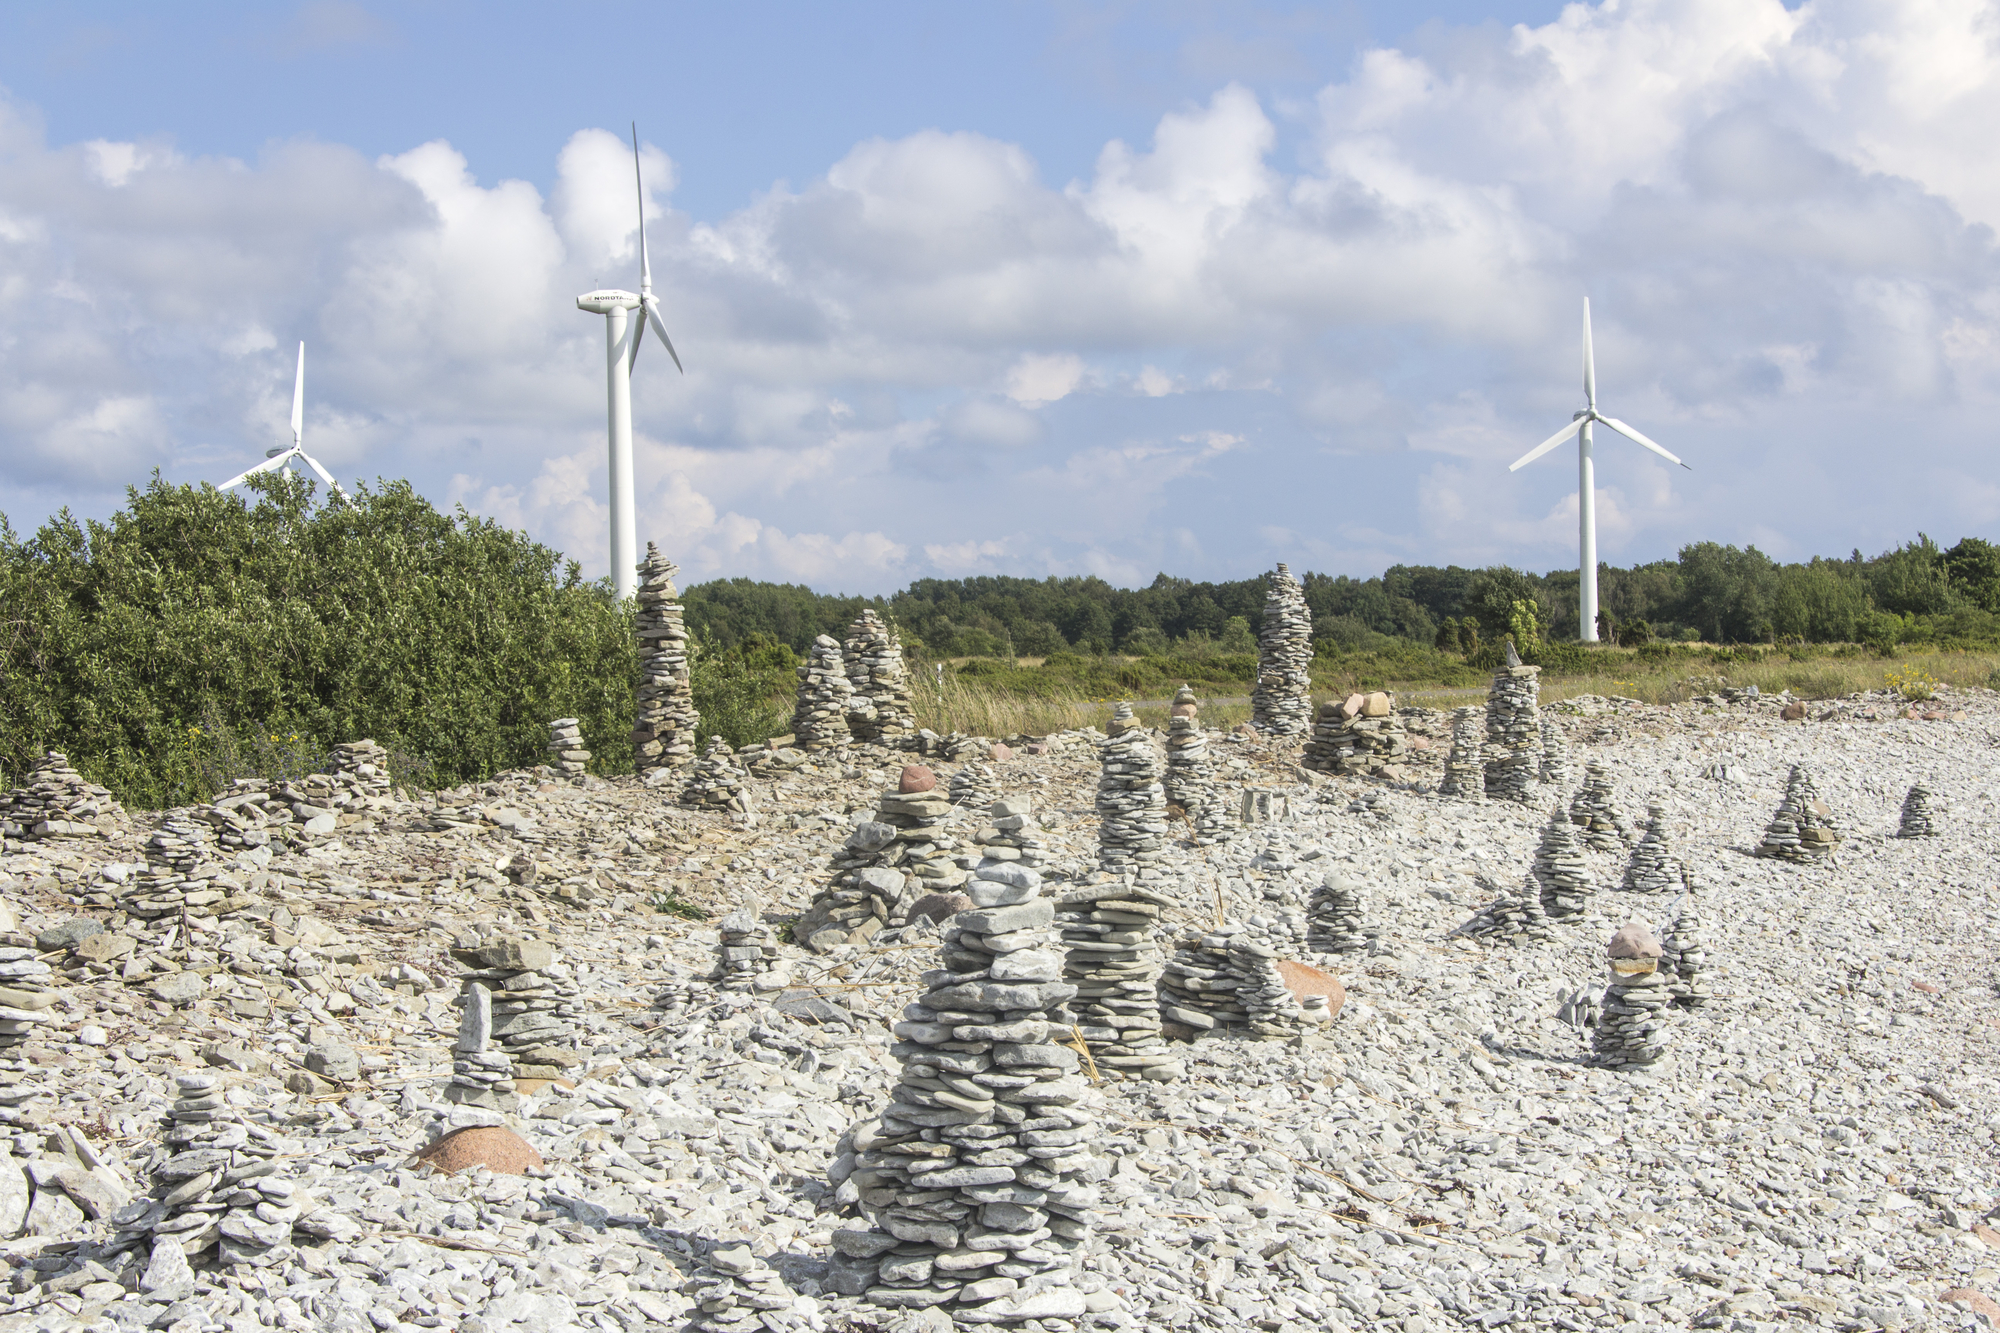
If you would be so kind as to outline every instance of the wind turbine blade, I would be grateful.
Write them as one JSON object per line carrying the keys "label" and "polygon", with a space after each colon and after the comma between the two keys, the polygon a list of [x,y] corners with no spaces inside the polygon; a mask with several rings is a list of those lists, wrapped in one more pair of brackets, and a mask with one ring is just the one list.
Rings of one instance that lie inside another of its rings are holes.
{"label": "wind turbine blade", "polygon": [[217,490],[227,490],[240,484],[252,476],[260,473],[282,469],[286,462],[298,452],[296,449],[288,449],[250,468],[231,480],[221,485]]}
{"label": "wind turbine blade", "polygon": [[1585,417],[1573,421],[1560,431],[1511,465],[1509,471],[1515,471],[1546,454],[1574,434],[1589,418]]}
{"label": "wind turbine blade", "polygon": [[628,355],[628,373],[635,366],[647,324],[646,313],[643,307],[633,313],[636,317],[636,325],[633,329],[631,337],[631,345]]}
{"label": "wind turbine blade", "polygon": [[679,370],[684,374],[684,368],[658,314],[657,301],[649,296],[645,300],[644,311],[647,321],[651,323],[656,335],[662,342]]}
{"label": "wind turbine blade", "polygon": [[1583,382],[1587,407],[1594,411],[1595,401],[1594,355],[1590,316],[1589,301],[1586,296],[1584,304],[1583,351]]}
{"label": "wind turbine blade", "polygon": [[305,345],[302,341],[299,346],[294,395],[291,417],[291,427],[294,438],[294,448],[298,447],[302,441],[303,391],[303,378]]}
{"label": "wind turbine blade", "polygon": [[1640,432],[1619,420],[1607,417],[1598,417],[1608,426],[1637,443],[1670,461],[1690,470],[1690,466],[1655,442]]}
{"label": "wind turbine blade", "polygon": [[638,227],[642,269],[641,278],[641,296],[650,293],[650,270],[644,223],[644,194],[639,151],[636,135],[636,121],[632,127],[632,136],[638,208]]}
{"label": "wind turbine blade", "polygon": [[344,502],[349,502],[346,494],[341,488],[330,473],[309,455],[300,450],[296,455],[301,459],[325,482],[332,492]]}

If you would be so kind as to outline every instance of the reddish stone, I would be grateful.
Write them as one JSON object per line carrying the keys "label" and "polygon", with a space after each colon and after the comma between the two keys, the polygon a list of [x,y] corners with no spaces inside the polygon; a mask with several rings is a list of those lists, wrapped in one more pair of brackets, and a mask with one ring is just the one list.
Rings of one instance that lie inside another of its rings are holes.
{"label": "reddish stone", "polygon": [[1339,709],[1341,715],[1348,718],[1352,718],[1361,714],[1366,702],[1366,696],[1359,693],[1352,693],[1344,700]]}
{"label": "reddish stone", "polygon": [[1793,702],[1785,706],[1781,711],[1781,720],[1790,721],[1796,721],[1805,720],[1807,716],[1807,706],[1802,702]]}
{"label": "reddish stone", "polygon": [[1663,956],[1662,946],[1656,935],[1647,927],[1636,924],[1628,924],[1614,933],[1607,950],[1607,956],[1614,959],[1626,958],[1657,959]]}
{"label": "reddish stone", "polygon": [[2000,1232],[1983,1223],[1975,1223],[1971,1229],[1971,1234],[1990,1249],[2000,1251]]}
{"label": "reddish stone", "polygon": [[906,924],[923,918],[942,925],[960,911],[971,909],[973,904],[969,897],[962,893],[931,893],[919,899],[911,906],[906,915]]}
{"label": "reddish stone", "polygon": [[1174,717],[1187,717],[1192,718],[1198,716],[1198,704],[1190,702],[1190,703],[1175,704],[1171,706],[1170,715]]}
{"label": "reddish stone", "polygon": [[533,1147],[512,1131],[500,1126],[476,1126],[453,1131],[417,1154],[417,1160],[447,1174],[482,1166],[498,1174],[520,1175],[531,1169],[541,1169],[545,1162]]}
{"label": "reddish stone", "polygon": [[1010,760],[1015,756],[1011,748],[1003,743],[996,742],[991,748],[990,755],[991,759],[996,762],[1004,762]]}
{"label": "reddish stone", "polygon": [[1944,712],[1940,710],[1927,710],[1921,716],[1922,720],[1931,721],[1941,721],[1948,720],[1948,715]]}
{"label": "reddish stone", "polygon": [[1320,995],[1326,997],[1329,1015],[1337,1015],[1344,1004],[1345,996],[1344,986],[1338,977],[1317,968],[1290,960],[1280,960],[1275,963],[1284,985],[1296,1001]]}
{"label": "reddish stone", "polygon": [[1422,736],[1417,736],[1410,739],[1410,745],[1413,750],[1427,750],[1433,747],[1430,738]]}
{"label": "reddish stone", "polygon": [[937,780],[931,770],[921,765],[910,765],[903,768],[899,780],[898,793],[909,794],[928,792],[936,788]]}
{"label": "reddish stone", "polygon": [[2000,1305],[1984,1294],[1972,1288],[1955,1288],[1945,1292],[1940,1299],[1944,1302],[1976,1314],[1990,1328],[2000,1329]]}

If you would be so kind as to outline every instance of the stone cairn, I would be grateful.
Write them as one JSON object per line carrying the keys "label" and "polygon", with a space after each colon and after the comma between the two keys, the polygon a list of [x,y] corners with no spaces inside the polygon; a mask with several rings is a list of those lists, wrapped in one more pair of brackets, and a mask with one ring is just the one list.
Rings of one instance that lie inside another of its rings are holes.
{"label": "stone cairn", "polygon": [[741,909],[724,916],[718,923],[718,962],[715,982],[718,989],[725,991],[747,991],[773,988],[771,975],[777,967],[779,950],[775,935],[754,910]]}
{"label": "stone cairn", "polygon": [[1121,879],[1080,886],[1065,893],[1058,903],[1058,918],[1066,955],[1063,977],[1078,989],[1069,1009],[1100,1070],[1160,1081],[1178,1078],[1185,1070],[1162,1040],[1157,981],[1159,962],[1153,934],[1167,898]]}
{"label": "stone cairn", "polygon": [[147,862],[163,871],[184,876],[190,874],[208,857],[215,843],[213,831],[206,823],[177,812],[164,816],[160,827],[147,840],[144,851]]}
{"label": "stone cairn", "polygon": [[1532,873],[1544,912],[1550,919],[1567,917],[1583,912],[1594,894],[1587,863],[1578,845],[1570,820],[1559,803],[1553,807],[1536,852]]}
{"label": "stone cairn", "polygon": [[1700,1007],[1713,997],[1706,980],[1706,954],[1703,924],[1699,910],[1699,886],[1693,872],[1682,868],[1683,893],[1677,902],[1676,919],[1663,945],[1663,957],[1670,972],[1668,983],[1676,1003],[1689,1008]]}
{"label": "stone cairn", "polygon": [[998,779],[990,765],[977,762],[967,762],[953,776],[949,785],[949,802],[955,807],[986,810],[1000,796]]}
{"label": "stone cairn", "polygon": [[1485,795],[1490,799],[1511,800],[1526,803],[1534,799],[1537,775],[1540,768],[1541,734],[1539,707],[1539,667],[1520,665],[1502,665],[1493,676],[1486,709],[1486,730],[1483,758]]}
{"label": "stone cairn", "polygon": [[[687,1327],[697,1333],[762,1333],[772,1326],[763,1319],[766,1312],[791,1311],[796,1299],[779,1272],[756,1257],[750,1244],[742,1241],[715,1246],[702,1261],[703,1271],[690,1278],[682,1290],[698,1308]],[[795,1326],[789,1320],[777,1326],[790,1329]]]}
{"label": "stone cairn", "polygon": [[1142,885],[1164,876],[1165,794],[1160,780],[1158,759],[1149,731],[1137,722],[1128,702],[1118,703],[1099,749],[1102,767],[1094,806],[1099,817],[1098,868],[1115,877],[1129,876]]}
{"label": "stone cairn", "polygon": [[938,892],[958,888],[968,880],[967,872],[957,864],[958,842],[944,828],[953,808],[947,792],[938,790],[934,773],[922,765],[907,765],[899,774],[896,790],[881,794],[874,822],[888,826],[894,831],[874,864],[893,866],[915,881],[914,888],[923,892]]}
{"label": "stone cairn", "polygon": [[1281,736],[1304,735],[1312,727],[1310,666],[1312,657],[1311,618],[1300,583],[1290,575],[1287,564],[1279,563],[1271,575],[1259,639],[1259,668],[1252,699],[1254,726],[1264,734]]}
{"label": "stone cairn", "polygon": [[444,1091],[448,1101],[500,1111],[511,1111],[516,1103],[513,1063],[505,1051],[494,1048],[492,1034],[493,1019],[491,990],[480,982],[465,982],[460,995],[461,1025],[453,1050],[453,1074]]}
{"label": "stone cairn", "polygon": [[1363,909],[1360,892],[1338,872],[1328,872],[1308,903],[1307,948],[1320,953],[1347,954],[1361,952],[1367,948],[1368,940],[1363,927]]}
{"label": "stone cairn", "polygon": [[1538,780],[1543,785],[1558,789],[1565,787],[1569,779],[1569,769],[1567,748],[1560,734],[1545,717],[1540,724],[1540,742],[1541,750]]}
{"label": "stone cairn", "polygon": [[793,726],[796,747],[809,753],[835,748],[846,744],[852,739],[847,718],[852,689],[846,674],[839,642],[823,633],[816,638],[805,661],[797,668],[798,688]]}
{"label": "stone cairn", "polygon": [[1485,880],[1480,881],[1490,890],[1498,890],[1502,896],[1481,908],[1470,920],[1451,932],[1452,936],[1496,935],[1518,944],[1549,939],[1554,933],[1544,906],[1540,881],[1531,871],[1523,879],[1518,891],[1508,892]]}
{"label": "stone cairn", "polygon": [[9,839],[41,839],[53,837],[103,837],[105,823],[125,818],[125,811],[106,789],[87,782],[72,768],[63,752],[51,750],[36,765],[25,784],[0,796],[0,834]]}
{"label": "stone cairn", "polygon": [[1902,805],[1897,836],[1901,838],[1933,837],[1937,835],[1932,816],[1932,794],[1927,786],[1920,781],[1911,786]]}
{"label": "stone cairn", "polygon": [[1320,707],[1311,739],[1307,742],[1302,763],[1309,769],[1343,775],[1385,776],[1385,770],[1401,761],[1408,751],[1404,722],[1395,714],[1393,697],[1383,691],[1366,694],[1353,693],[1341,702],[1330,701]]}
{"label": "stone cairn", "polygon": [[674,580],[679,568],[648,542],[646,558],[639,567],[636,624],[641,676],[636,698],[635,723],[631,734],[637,771],[646,779],[661,771],[686,768],[695,762],[695,737],[700,719],[693,703],[687,632]]}
{"label": "stone cairn", "polygon": [[549,738],[547,745],[550,766],[565,780],[577,783],[584,778],[591,753],[584,749],[579,719],[570,716],[549,722]]}
{"label": "stone cairn", "polygon": [[[863,944],[883,930],[903,926],[908,909],[927,894],[948,892],[964,884],[968,873],[956,863],[959,844],[942,827],[954,807],[945,793],[937,791],[935,775],[925,766],[909,765],[901,771],[896,789],[882,794],[873,818],[856,826],[832,859],[833,878],[800,916],[794,926],[794,941],[823,954],[848,943]],[[990,810],[1019,811],[994,817],[995,827],[980,830],[1002,850],[994,859],[1027,860],[1016,841],[1032,842],[1039,862],[1041,843],[1034,836],[1026,802],[995,802]]]}
{"label": "stone cairn", "polygon": [[1648,806],[1648,814],[1641,837],[1633,850],[1625,870],[1621,886],[1626,891],[1655,893],[1667,891],[1680,882],[1680,869],[1671,851],[1665,808],[1653,803]]}
{"label": "stone cairn", "polygon": [[679,804],[689,808],[719,810],[738,816],[747,816],[750,811],[744,772],[731,747],[720,736],[710,737],[708,749],[694,769],[681,793]]}
{"label": "stone cairn", "polygon": [[1484,775],[1481,752],[1482,748],[1483,710],[1470,706],[1462,706],[1453,710],[1452,741],[1438,789],[1440,795],[1478,801],[1484,797]]}
{"label": "stone cairn", "polygon": [[849,702],[849,727],[855,740],[896,746],[917,730],[911,703],[911,692],[899,637],[874,609],[865,609],[850,626],[844,648],[846,672],[853,692]]}
{"label": "stone cairn", "polygon": [[39,957],[35,948],[22,946],[0,946],[0,1011],[0,1052],[21,1045],[42,1025],[55,1017],[52,1007],[56,999],[51,983],[54,967]]}
{"label": "stone cairn", "polygon": [[1627,924],[1613,935],[1607,949],[1609,979],[1593,1036],[1593,1052],[1597,1062],[1610,1068],[1642,1069],[1658,1062],[1666,1051],[1666,1020],[1661,1013],[1674,999],[1661,968],[1663,949],[1655,934],[1643,925]]}
{"label": "stone cairn", "polygon": [[1196,1031],[1243,1029],[1260,1039],[1284,1039],[1296,1035],[1312,1020],[1324,1021],[1328,1014],[1322,997],[1311,1014],[1292,996],[1275,964],[1280,947],[1290,944],[1266,917],[1253,914],[1244,925],[1228,924],[1192,930],[1178,942],[1174,958],[1165,964],[1160,981],[1161,1017]]}
{"label": "stone cairn", "polygon": [[498,1094],[512,1094],[508,1078],[482,1082],[475,1072],[499,1069],[499,1060],[505,1060],[513,1078],[556,1078],[577,1063],[569,1019],[576,1014],[576,987],[550,974],[556,962],[553,948],[545,942],[513,936],[500,936],[452,947],[451,954],[467,971],[461,975],[461,1001],[468,1013],[461,1027],[461,1044],[469,1046],[467,1024],[474,1021],[471,1015],[482,1010],[491,1014],[487,1037],[501,1046],[501,1051],[464,1052],[469,1069],[462,1075],[455,1060],[453,1080],[445,1087],[448,1100],[506,1110]]}
{"label": "stone cairn", "polygon": [[128,882],[118,905],[131,916],[149,921],[182,915],[211,916],[228,909],[229,893],[217,880],[221,867],[206,865],[217,843],[210,826],[179,811],[164,817],[160,828],[150,835],[144,849],[147,868]]}
{"label": "stone cairn", "polygon": [[1830,811],[1819,795],[1806,767],[1794,764],[1791,769],[1785,793],[1755,852],[1757,856],[1802,861],[1831,852],[1837,846],[1838,837],[1830,822]]}
{"label": "stone cairn", "polygon": [[985,859],[1015,863],[1030,869],[1040,870],[1048,861],[1047,843],[1040,837],[1040,827],[1033,817],[1031,801],[1025,795],[998,799],[990,805],[988,823],[976,831],[973,840]]}
{"label": "stone cairn", "polygon": [[1228,840],[1234,833],[1227,803],[1217,790],[1206,736],[1199,722],[1199,701],[1190,687],[1183,683],[1172,701],[1167,739],[1167,764],[1163,787],[1167,804],[1184,812],[1196,846],[1211,846]]}
{"label": "stone cairn", "polygon": [[1614,804],[1612,782],[1603,764],[1597,760],[1586,763],[1584,782],[1569,806],[1569,821],[1581,829],[1581,841],[1593,850],[1611,852],[1620,850],[1632,841],[1632,831],[1629,823]]}
{"label": "stone cairn", "polygon": [[280,1162],[303,1147],[244,1117],[227,1101],[217,1075],[203,1072],[176,1075],[176,1096],[167,1114],[163,1139],[147,1166],[152,1197],[136,1200],[113,1216],[123,1243],[150,1234],[154,1261],[178,1248],[183,1258],[215,1248],[221,1264],[267,1267],[290,1257],[292,1230],[310,1200],[293,1182],[279,1178]]}
{"label": "stone cairn", "polygon": [[874,1305],[898,1310],[940,1307],[963,1324],[1017,1324],[1039,1319],[1043,1329],[1069,1327],[1086,1312],[1083,1294],[1072,1285],[1074,1261],[1088,1239],[1089,1210],[1098,1200],[1084,1181],[1098,1134],[1095,1119],[1081,1104],[1088,1092],[1075,1050],[1059,1041],[1069,1027],[1061,1012],[1077,988],[1059,980],[1063,964],[1053,933],[1053,903],[1019,882],[980,877],[968,887],[976,906],[955,916],[943,931],[942,968],[924,974],[925,991],[894,1027],[901,1078],[876,1130],[856,1127],[856,1169],[842,1185],[854,1184],[873,1226],[835,1233],[837,1289],[862,1289]]}
{"label": "stone cairn", "polygon": [[392,795],[394,782],[387,750],[371,739],[338,743],[332,749],[329,766],[333,774],[348,780],[353,789],[367,796],[386,797]]}

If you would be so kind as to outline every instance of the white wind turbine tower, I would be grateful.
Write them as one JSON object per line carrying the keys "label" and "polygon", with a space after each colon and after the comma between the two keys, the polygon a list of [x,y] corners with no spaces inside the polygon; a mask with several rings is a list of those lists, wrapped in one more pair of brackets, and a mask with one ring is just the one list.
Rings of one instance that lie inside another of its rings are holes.
{"label": "white wind turbine tower", "polygon": [[291,421],[293,441],[289,448],[267,450],[266,461],[247,470],[220,486],[219,490],[230,490],[254,474],[281,470],[294,458],[301,460],[312,469],[343,502],[353,503],[328,471],[302,449],[303,399],[303,378],[305,346],[301,341],[299,348]]}
{"label": "white wind turbine tower", "polygon": [[579,309],[606,315],[609,459],[610,558],[616,596],[621,600],[633,597],[636,587],[636,536],[631,429],[630,375],[648,323],[684,375],[684,370],[658,312],[658,302],[651,290],[650,268],[644,228],[644,197],[635,124],[633,146],[639,209],[640,291],[638,295],[619,289],[600,289],[576,298]]}
{"label": "white wind turbine tower", "polygon": [[1687,469],[1689,465],[1626,423],[1599,413],[1596,406],[1594,366],[1588,297],[1584,300],[1583,383],[1586,406],[1575,414],[1571,424],[1509,466],[1513,472],[1547,453],[1575,434],[1579,436],[1579,609],[1582,641],[1598,642],[1596,622],[1598,605],[1596,540],[1594,505],[1593,423],[1602,422],[1608,427],[1668,460]]}

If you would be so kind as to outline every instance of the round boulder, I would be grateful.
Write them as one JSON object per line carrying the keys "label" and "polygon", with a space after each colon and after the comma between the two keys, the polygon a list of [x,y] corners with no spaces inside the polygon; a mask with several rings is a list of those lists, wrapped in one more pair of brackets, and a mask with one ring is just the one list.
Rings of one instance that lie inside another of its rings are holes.
{"label": "round boulder", "polygon": [[970,909],[974,904],[964,892],[930,893],[913,903],[906,914],[905,922],[913,922],[921,918],[942,925],[959,912]]}
{"label": "round boulder", "polygon": [[932,791],[937,786],[937,780],[933,772],[927,767],[920,765],[908,765],[903,768],[899,779],[898,790],[900,794],[914,794]]}
{"label": "round boulder", "polygon": [[543,1168],[545,1162],[534,1148],[513,1131],[500,1126],[472,1126],[448,1133],[417,1154],[416,1161],[433,1166],[438,1171],[448,1174],[483,1166],[497,1174],[520,1175],[531,1169]]}
{"label": "round boulder", "polygon": [[1329,1018],[1337,1016],[1344,1004],[1345,990],[1339,978],[1320,969],[1290,960],[1280,959],[1275,964],[1284,984],[1295,1000],[1303,1001],[1311,997],[1322,996],[1326,999]]}

